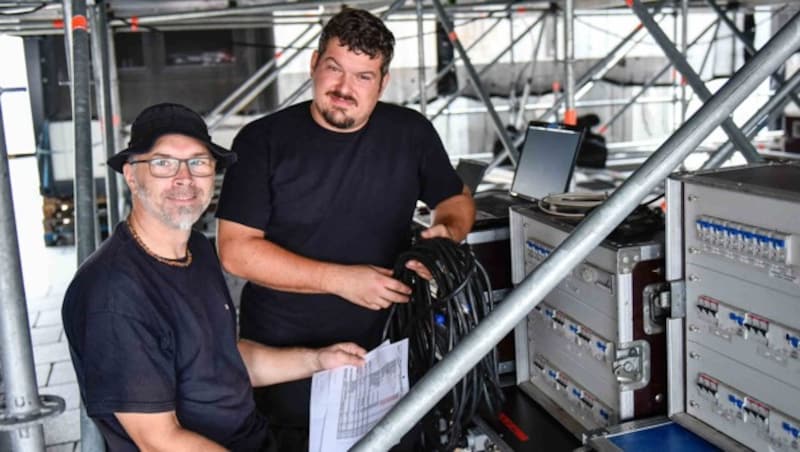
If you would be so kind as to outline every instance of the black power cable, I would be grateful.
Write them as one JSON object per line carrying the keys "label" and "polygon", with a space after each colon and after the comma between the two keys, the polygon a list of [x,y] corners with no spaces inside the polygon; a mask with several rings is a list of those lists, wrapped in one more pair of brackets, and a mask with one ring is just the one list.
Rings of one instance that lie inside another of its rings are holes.
{"label": "black power cable", "polygon": [[[432,367],[454,348],[457,343],[494,309],[491,287],[487,273],[475,257],[468,245],[459,245],[448,239],[434,238],[419,241],[408,251],[400,255],[395,264],[394,277],[411,287],[413,292],[409,304],[393,304],[384,331],[384,338],[394,341],[409,338],[409,369],[412,383],[417,381]],[[496,351],[492,351],[464,376],[424,419],[422,424],[424,449],[430,451],[450,451],[458,445],[466,428],[482,403],[494,413],[499,410],[504,398],[498,376]],[[405,267],[408,260],[418,260],[432,273],[432,281],[427,281]]]}

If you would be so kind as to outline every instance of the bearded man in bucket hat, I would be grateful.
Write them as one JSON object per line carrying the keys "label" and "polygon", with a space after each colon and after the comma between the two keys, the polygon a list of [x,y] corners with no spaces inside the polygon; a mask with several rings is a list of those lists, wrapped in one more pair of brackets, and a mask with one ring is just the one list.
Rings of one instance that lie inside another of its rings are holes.
{"label": "bearded man in bucket hat", "polygon": [[129,147],[107,160],[111,167],[122,174],[133,195],[131,215],[116,227],[110,238],[80,266],[65,295],[62,316],[83,402],[111,451],[158,450],[235,450],[248,451],[275,450],[265,420],[255,409],[251,388],[308,377],[315,371],[343,365],[361,365],[365,351],[353,343],[342,343],[319,349],[270,347],[237,338],[235,312],[216,255],[208,239],[190,228],[209,205],[213,193],[215,172],[235,162],[235,154],[212,142],[201,116],[179,104],[158,104],[145,109],[133,123]]}

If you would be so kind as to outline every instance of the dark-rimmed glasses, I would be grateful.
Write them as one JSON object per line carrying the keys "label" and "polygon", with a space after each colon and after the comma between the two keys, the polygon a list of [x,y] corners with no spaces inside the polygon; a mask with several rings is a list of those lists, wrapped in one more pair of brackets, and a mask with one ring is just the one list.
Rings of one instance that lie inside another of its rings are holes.
{"label": "dark-rimmed glasses", "polygon": [[137,160],[129,161],[130,164],[144,163],[148,163],[150,173],[153,177],[162,178],[174,177],[178,173],[181,163],[185,163],[191,175],[198,177],[207,177],[215,174],[215,168],[216,160],[211,157],[198,157],[183,159],[162,157],[144,160]]}

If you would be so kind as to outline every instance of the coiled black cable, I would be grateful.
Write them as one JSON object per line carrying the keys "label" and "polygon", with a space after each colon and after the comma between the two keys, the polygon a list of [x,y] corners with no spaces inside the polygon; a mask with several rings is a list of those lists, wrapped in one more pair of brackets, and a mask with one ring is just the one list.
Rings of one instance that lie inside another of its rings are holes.
{"label": "coiled black cable", "polygon": [[[408,251],[400,255],[395,264],[393,276],[412,288],[411,301],[406,304],[393,304],[383,334],[384,339],[395,341],[405,338],[409,338],[409,363],[411,382],[416,382],[482,320],[492,311],[494,306],[490,282],[485,270],[477,260],[468,245],[458,245],[447,238],[421,239]],[[463,432],[482,403],[494,413],[498,411],[504,399],[498,376],[496,351],[491,351],[435,406],[422,422],[424,450],[451,450],[457,446]],[[420,261],[432,274],[432,281],[427,281],[405,266],[410,259]]]}

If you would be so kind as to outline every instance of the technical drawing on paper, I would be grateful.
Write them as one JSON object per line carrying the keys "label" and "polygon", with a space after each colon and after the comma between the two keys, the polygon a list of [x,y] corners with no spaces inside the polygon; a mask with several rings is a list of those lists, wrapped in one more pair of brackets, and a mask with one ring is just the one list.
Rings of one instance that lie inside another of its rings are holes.
{"label": "technical drawing on paper", "polygon": [[403,388],[402,372],[399,359],[383,363],[373,361],[360,368],[346,368],[343,381],[343,389],[340,401],[339,418],[337,429],[337,439],[343,439],[363,436],[377,421],[381,419],[404,393]]}

